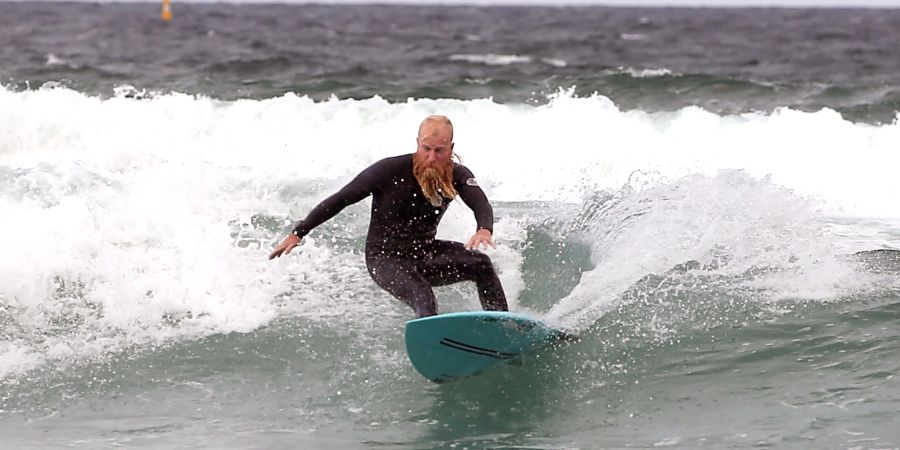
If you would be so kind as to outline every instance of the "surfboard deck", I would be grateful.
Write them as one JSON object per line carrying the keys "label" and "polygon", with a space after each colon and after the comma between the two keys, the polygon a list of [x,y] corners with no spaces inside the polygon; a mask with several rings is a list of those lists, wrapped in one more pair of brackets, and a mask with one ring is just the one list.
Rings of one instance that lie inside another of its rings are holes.
{"label": "surfboard deck", "polygon": [[559,341],[574,340],[578,338],[548,326],[539,321],[517,313],[490,311],[473,311],[444,314],[408,321],[405,328],[405,339],[408,356],[414,368],[427,379],[439,383],[472,376],[515,362],[523,355]]}

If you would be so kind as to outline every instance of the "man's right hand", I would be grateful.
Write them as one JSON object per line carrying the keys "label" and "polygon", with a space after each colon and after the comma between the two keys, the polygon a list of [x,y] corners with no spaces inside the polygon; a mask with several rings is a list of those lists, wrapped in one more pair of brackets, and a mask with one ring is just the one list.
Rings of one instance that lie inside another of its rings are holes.
{"label": "man's right hand", "polygon": [[300,243],[301,239],[297,235],[290,233],[274,250],[269,256],[269,260],[282,256],[282,254],[287,255]]}

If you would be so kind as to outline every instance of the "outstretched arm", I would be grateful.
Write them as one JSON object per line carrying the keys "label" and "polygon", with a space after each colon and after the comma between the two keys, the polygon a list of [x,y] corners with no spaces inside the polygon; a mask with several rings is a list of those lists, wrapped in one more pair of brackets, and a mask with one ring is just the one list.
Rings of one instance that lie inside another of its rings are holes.
{"label": "outstretched arm", "polygon": [[492,238],[494,216],[492,207],[485,194],[478,184],[474,176],[469,169],[461,165],[456,165],[455,170],[454,177],[457,190],[461,198],[472,210],[475,216],[477,227],[477,231],[469,240],[465,247],[469,249],[475,249],[483,246],[496,248]]}
{"label": "outstretched arm", "polygon": [[333,217],[346,207],[359,201],[370,195],[377,187],[379,167],[379,161],[366,169],[336,193],[327,198],[312,209],[306,218],[297,223],[293,230],[274,250],[269,256],[270,260],[290,253],[311,230]]}

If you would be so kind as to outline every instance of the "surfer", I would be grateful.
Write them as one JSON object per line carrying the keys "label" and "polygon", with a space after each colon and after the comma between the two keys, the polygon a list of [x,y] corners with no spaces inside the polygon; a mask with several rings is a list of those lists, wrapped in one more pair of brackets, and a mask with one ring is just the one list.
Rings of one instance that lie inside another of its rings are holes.
{"label": "surfer", "polygon": [[[437,306],[432,287],[464,281],[475,281],[483,310],[508,311],[508,306],[501,283],[488,256],[477,250],[483,246],[495,247],[493,240],[493,209],[470,169],[453,161],[453,125],[446,116],[433,115],[424,119],[419,128],[416,153],[382,159],[368,167],[340,190],[317,205],[269,255],[269,259],[289,254],[312,229],[330,219],[346,207],[372,195],[373,199],[365,252],[366,264],[370,275],[379,286],[412,308],[418,318],[437,315]],[[473,210],[478,229],[466,244],[435,239],[437,227],[450,202],[458,196]]]}

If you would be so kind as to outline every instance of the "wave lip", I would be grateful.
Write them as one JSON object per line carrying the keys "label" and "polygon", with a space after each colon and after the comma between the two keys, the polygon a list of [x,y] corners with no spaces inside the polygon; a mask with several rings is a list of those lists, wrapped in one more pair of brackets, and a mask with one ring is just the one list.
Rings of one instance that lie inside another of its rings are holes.
{"label": "wave lip", "polygon": [[[623,295],[648,276],[666,278],[669,273],[687,271],[696,281],[679,280],[685,292],[708,289],[714,291],[710,297],[746,301],[813,300],[838,298],[869,285],[868,279],[860,275],[855,266],[840,259],[832,238],[824,231],[814,203],[772,183],[768,178],[757,179],[741,171],[722,171],[714,176],[691,175],[670,183],[662,183],[639,191],[628,187],[611,194],[599,195],[585,203],[584,210],[572,223],[573,232],[591,245],[595,267],[584,274],[572,293],[552,308],[547,317],[552,322],[583,329],[622,301]],[[650,290],[659,289],[663,281],[647,283]]]}

